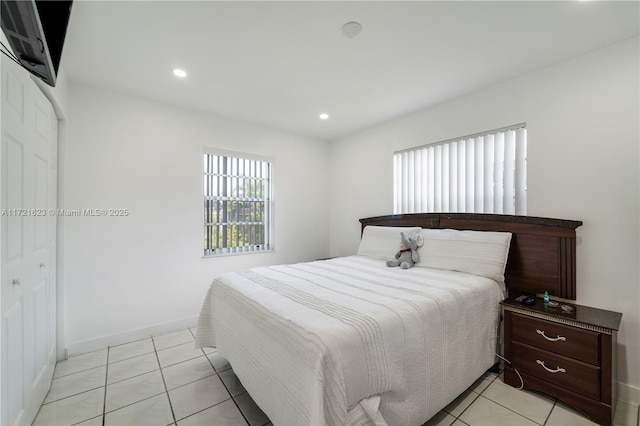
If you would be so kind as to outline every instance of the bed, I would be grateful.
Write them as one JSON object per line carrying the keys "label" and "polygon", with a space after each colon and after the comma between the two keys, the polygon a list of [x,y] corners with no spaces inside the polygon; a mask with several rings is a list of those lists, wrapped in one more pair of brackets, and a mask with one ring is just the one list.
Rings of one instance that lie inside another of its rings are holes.
{"label": "bed", "polygon": [[[501,304],[509,289],[533,293],[546,291],[564,298],[575,294],[575,229],[580,222],[527,217],[473,214],[410,214],[361,219],[362,238],[356,255],[305,263],[264,267],[224,274],[213,281],[205,299],[198,322],[196,346],[215,346],[228,361],[247,390],[275,425],[421,425],[458,396],[494,364]],[[421,236],[420,261],[411,269],[389,268],[384,262],[398,251],[401,232]]]}

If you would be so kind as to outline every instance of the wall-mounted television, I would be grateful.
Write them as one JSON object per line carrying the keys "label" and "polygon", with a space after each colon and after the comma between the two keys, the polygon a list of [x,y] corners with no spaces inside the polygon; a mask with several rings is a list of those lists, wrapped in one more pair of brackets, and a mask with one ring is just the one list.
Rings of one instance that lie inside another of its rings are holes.
{"label": "wall-mounted television", "polygon": [[73,1],[43,0],[1,0],[1,8],[0,13],[2,29],[13,52],[14,58],[26,69],[40,78],[51,86],[55,85]]}

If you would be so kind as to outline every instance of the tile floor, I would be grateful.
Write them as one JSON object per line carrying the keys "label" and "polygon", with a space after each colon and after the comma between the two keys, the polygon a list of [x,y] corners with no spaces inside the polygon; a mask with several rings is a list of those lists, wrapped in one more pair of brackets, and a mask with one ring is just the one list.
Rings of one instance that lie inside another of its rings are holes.
{"label": "tile floor", "polygon": [[[268,418],[253,401],[233,372],[228,362],[213,349],[193,349],[195,330],[185,329],[73,357],[57,364],[51,388],[33,424],[50,426],[77,425],[165,426],[218,425],[231,426],[242,425],[258,426],[271,425]],[[482,378],[428,422],[427,426],[443,425],[500,426],[547,425],[551,426],[592,425],[590,421],[553,399],[529,391],[519,391],[503,383],[496,373],[486,373]],[[618,425],[638,426],[638,407],[619,402],[614,423]]]}

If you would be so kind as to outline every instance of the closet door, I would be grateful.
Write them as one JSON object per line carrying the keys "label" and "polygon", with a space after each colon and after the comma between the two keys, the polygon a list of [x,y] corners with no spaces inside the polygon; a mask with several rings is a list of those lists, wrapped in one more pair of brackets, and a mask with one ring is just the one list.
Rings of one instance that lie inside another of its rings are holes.
{"label": "closet door", "polygon": [[3,56],[1,70],[2,77],[1,142],[1,195],[0,199],[1,221],[1,290],[2,324],[0,344],[1,412],[0,425],[31,424],[50,386],[55,364],[55,283],[51,271],[55,272],[55,252],[55,226],[55,215],[49,210],[55,193],[55,180],[52,181],[52,154],[57,148],[57,135],[55,131],[55,114],[51,105],[26,72]]}

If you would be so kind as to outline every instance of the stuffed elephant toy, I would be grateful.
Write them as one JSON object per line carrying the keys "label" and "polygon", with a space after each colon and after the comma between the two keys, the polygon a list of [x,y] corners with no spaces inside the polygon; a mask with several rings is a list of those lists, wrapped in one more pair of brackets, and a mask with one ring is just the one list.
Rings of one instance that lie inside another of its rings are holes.
{"label": "stuffed elephant toy", "polygon": [[407,235],[403,232],[401,232],[401,248],[395,255],[395,259],[387,261],[387,266],[392,267],[400,266],[403,269],[408,269],[414,266],[415,263],[419,262],[419,255],[417,251],[421,244],[422,239],[420,235],[416,236],[411,235]]}

